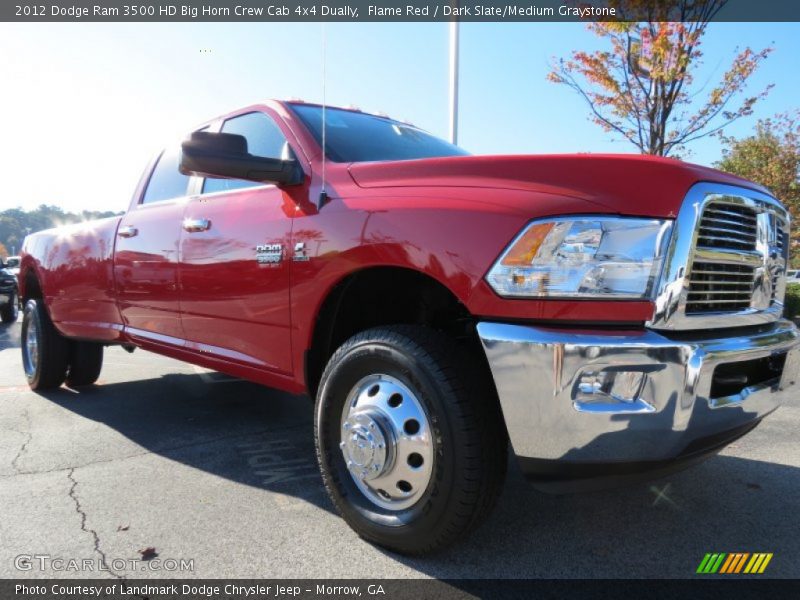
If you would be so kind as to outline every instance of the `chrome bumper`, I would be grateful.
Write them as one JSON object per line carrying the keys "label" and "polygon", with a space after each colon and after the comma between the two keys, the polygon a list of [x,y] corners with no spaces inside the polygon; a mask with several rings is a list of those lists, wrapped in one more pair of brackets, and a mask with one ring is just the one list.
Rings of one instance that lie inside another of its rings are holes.
{"label": "chrome bumper", "polygon": [[[518,457],[566,463],[642,463],[674,459],[716,441],[718,447],[726,432],[744,431],[782,403],[800,394],[800,332],[791,322],[783,320],[759,332],[730,337],[678,338],[646,330],[631,332],[589,332],[483,322],[477,328],[491,369],[512,445]],[[742,361],[769,364],[771,377],[752,377],[734,393],[712,398],[712,388],[731,391],[730,384],[720,386],[720,378],[739,380],[739,365],[716,372],[718,366]],[[611,394],[596,383],[613,372],[623,384]]]}

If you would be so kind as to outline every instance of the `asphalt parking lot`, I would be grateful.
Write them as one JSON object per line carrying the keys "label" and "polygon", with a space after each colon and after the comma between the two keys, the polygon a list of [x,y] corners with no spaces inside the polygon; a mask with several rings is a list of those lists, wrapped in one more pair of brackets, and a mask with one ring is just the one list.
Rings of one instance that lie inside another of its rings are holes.
{"label": "asphalt parking lot", "polygon": [[544,495],[526,484],[513,465],[498,508],[487,523],[468,540],[435,557],[410,559],[380,550],[360,540],[332,510],[316,470],[312,434],[312,405],[308,398],[287,395],[141,351],[131,355],[119,348],[108,349],[99,385],[78,392],[64,388],[48,394],[32,393],[26,386],[19,353],[19,324],[0,328],[0,577],[98,577],[96,572],[56,570],[50,561],[34,561],[29,570],[19,570],[19,555],[121,563],[146,556],[192,562],[193,571],[185,572],[122,567],[100,574],[104,577],[304,577],[349,578],[691,577],[706,552],[774,552],[764,577],[800,577],[800,402],[780,408],[755,431],[696,468],[654,483],[613,491],[561,496]]}

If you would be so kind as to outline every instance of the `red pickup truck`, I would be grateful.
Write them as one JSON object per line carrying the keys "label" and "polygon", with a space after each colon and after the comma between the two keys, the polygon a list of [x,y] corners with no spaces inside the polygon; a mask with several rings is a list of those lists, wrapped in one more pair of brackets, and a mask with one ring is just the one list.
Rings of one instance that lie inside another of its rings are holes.
{"label": "red pickup truck", "polygon": [[782,314],[789,241],[789,214],[765,188],[721,172],[673,160],[627,155],[475,156],[406,123],[357,111],[304,103],[273,101],[244,108],[202,124],[179,146],[169,146],[147,166],[125,216],[36,233],[26,238],[18,284],[25,305],[21,345],[25,372],[33,390],[95,383],[106,344],[138,347],[291,392],[315,396],[315,434],[322,477],[335,507],[362,537],[402,553],[422,553],[440,548],[476,526],[492,509],[505,477],[509,440],[525,475],[546,489],[578,489],[662,474],[706,457],[753,428],[792,393],[800,361],[800,333]]}

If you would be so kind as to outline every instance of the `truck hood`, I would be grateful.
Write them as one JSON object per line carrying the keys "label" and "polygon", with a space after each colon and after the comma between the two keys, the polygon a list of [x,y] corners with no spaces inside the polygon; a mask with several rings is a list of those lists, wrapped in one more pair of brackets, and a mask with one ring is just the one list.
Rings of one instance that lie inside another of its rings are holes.
{"label": "truck hood", "polygon": [[[743,187],[768,193],[766,189],[747,180],[712,169],[672,159],[638,155],[608,155],[580,154],[576,155],[547,155],[465,156],[399,161],[350,164],[349,171],[356,184],[363,188],[422,187],[470,187],[519,190],[577,198],[620,214],[633,214],[657,217],[674,217],[690,187],[699,182],[712,182]],[[490,199],[503,203],[502,194],[492,194]]]}

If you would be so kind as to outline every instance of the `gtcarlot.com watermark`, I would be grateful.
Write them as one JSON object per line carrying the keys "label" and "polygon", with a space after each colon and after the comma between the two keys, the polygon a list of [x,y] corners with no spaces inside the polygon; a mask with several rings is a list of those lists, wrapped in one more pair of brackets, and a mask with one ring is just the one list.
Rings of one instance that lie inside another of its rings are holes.
{"label": "gtcarlot.com watermark", "polygon": [[46,554],[20,554],[14,558],[14,565],[17,570],[22,571],[63,572],[102,572],[145,571],[194,572],[194,559],[156,558],[145,559],[121,558],[102,559],[98,557],[94,558],[71,558],[59,557]]}

